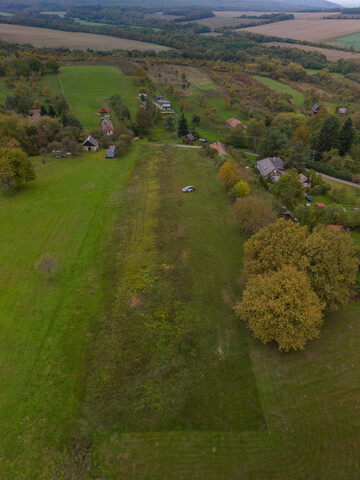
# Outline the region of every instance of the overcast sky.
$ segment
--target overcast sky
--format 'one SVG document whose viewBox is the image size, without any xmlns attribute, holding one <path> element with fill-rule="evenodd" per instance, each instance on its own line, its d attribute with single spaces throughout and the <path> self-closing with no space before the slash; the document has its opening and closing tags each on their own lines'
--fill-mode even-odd
<svg viewBox="0 0 360 480">
<path fill-rule="evenodd" d="M 340 0 L 338 3 L 344 6 L 359 7 L 360 7 L 360 0 Z"/>
</svg>

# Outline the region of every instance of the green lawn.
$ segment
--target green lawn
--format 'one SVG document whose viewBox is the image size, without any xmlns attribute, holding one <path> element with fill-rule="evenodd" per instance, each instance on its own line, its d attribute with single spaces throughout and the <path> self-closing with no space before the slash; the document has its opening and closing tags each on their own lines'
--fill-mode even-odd
<svg viewBox="0 0 360 480">
<path fill-rule="evenodd" d="M 286 93 L 291 95 L 296 106 L 300 107 L 304 102 L 305 97 L 302 93 L 296 90 L 285 84 L 272 79 L 271 78 L 255 75 L 254 78 L 268 87 L 281 93 Z"/>
<path fill-rule="evenodd" d="M 1 284 L 0 297 L 0 318 L 2 334 L 0 341 L 1 384 L 0 399 L 1 437 L 0 442 L 0 478 L 40 478 L 34 474 L 45 451 L 50 457 L 52 451 L 67 445 L 79 407 L 91 325 L 101 317 L 103 311 L 104 285 L 102 274 L 104 267 L 104 251 L 112 232 L 113 217 L 121 206 L 121 198 L 138 153 L 135 147 L 125 158 L 113 161 L 106 160 L 104 151 L 86 154 L 81 158 L 54 160 L 44 165 L 36 158 L 35 163 L 37 179 L 12 195 L 0 193 L 1 229 L 3 233 L 0 242 Z M 34 263 L 47 251 L 55 256 L 62 268 L 49 282 L 35 270 Z"/>
<path fill-rule="evenodd" d="M 52 92 L 63 92 L 71 107 L 75 115 L 86 129 L 90 129 L 99 126 L 99 118 L 96 114 L 101 107 L 107 106 L 107 99 L 115 93 L 119 93 L 123 100 L 128 106 L 133 116 L 139 106 L 139 100 L 136 98 L 139 90 L 132 82 L 132 78 L 124 75 L 119 68 L 112 66 L 62 66 L 59 74 L 46 75 L 42 78 L 41 85 L 44 89 L 47 85 Z"/>
<path fill-rule="evenodd" d="M 2 12 L 1 10 L 0 15 L 0 16 L 4 16 L 9 17 L 14 16 L 14 14 L 6 12 Z"/>
</svg>

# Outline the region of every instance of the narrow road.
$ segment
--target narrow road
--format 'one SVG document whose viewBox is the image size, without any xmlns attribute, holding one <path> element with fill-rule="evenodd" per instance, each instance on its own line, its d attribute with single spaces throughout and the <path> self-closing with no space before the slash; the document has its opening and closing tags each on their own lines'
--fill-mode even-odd
<svg viewBox="0 0 360 480">
<path fill-rule="evenodd" d="M 176 147 L 181 148 L 200 149 L 202 148 L 202 146 L 186 145 L 182 144 L 166 143 L 147 143 L 147 145 L 156 146 L 158 147 L 167 145 L 168 146 Z M 144 144 L 146 144 L 145 142 Z"/>
<path fill-rule="evenodd" d="M 360 188 L 360 184 L 344 180 L 323 174 L 319 172 L 315 172 L 320 176 L 325 178 L 331 180 L 347 185 L 358 188 Z"/>
</svg>

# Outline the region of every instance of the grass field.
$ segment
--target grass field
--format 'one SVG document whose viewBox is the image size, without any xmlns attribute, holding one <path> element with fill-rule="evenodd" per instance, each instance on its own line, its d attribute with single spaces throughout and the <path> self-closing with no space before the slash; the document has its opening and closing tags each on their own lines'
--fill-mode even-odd
<svg viewBox="0 0 360 480">
<path fill-rule="evenodd" d="M 138 50 L 143 51 L 152 49 L 156 51 L 161 51 L 168 50 L 168 47 L 153 44 L 134 40 L 125 39 L 103 35 L 73 32 L 65 32 L 42 28 L 14 25 L 0 24 L 0 39 L 12 43 L 21 43 L 19 44 L 29 43 L 36 47 L 52 47 L 54 48 L 63 47 L 82 50 L 92 49 L 102 51 L 117 49 L 124 50 Z"/>
<path fill-rule="evenodd" d="M 299 107 L 303 104 L 305 99 L 304 95 L 300 92 L 283 83 L 277 81 L 273 79 L 256 75 L 254 78 L 260 82 L 268 87 L 281 93 L 286 93 L 291 95 L 295 105 Z"/>
<path fill-rule="evenodd" d="M 360 50 L 360 32 L 359 32 L 348 35 L 340 36 L 327 40 L 327 43 L 329 43 L 333 45 L 337 45 L 341 47 L 345 47 L 348 48 L 352 47 L 356 50 Z"/>
<path fill-rule="evenodd" d="M 0 357 L 1 373 L 0 411 L 2 428 L 0 444 L 0 478 L 39 478 L 33 471 L 39 466 L 40 456 L 67 443 L 79 405 L 83 384 L 84 361 L 87 356 L 90 326 L 101 317 L 103 309 L 104 286 L 102 277 L 103 265 L 103 252 L 111 235 L 112 219 L 118 208 L 137 154 L 135 148 L 126 158 L 115 162 L 106 161 L 104 152 L 88 154 L 81 158 L 52 161 L 44 165 L 38 159 L 35 163 L 37 179 L 11 196 L 4 193 L 0 194 L 1 228 L 8 233 L 1 238 L 1 266 L 0 319 L 2 332 Z M 34 263 L 46 252 L 56 256 L 61 268 L 56 277 L 48 281 L 35 270 Z M 24 477 L 19 476 L 22 469 Z"/>
<path fill-rule="evenodd" d="M 123 100 L 128 106 L 133 116 L 139 106 L 139 102 L 137 98 L 138 88 L 133 85 L 131 77 L 125 76 L 120 69 L 114 66 L 62 66 L 59 74 L 47 75 L 42 78 L 41 83 L 42 87 L 48 86 L 51 92 L 63 92 L 71 107 L 75 115 L 86 129 L 97 127 L 99 124 L 99 118 L 96 114 L 100 108 L 106 106 L 106 100 L 115 93 L 119 93 Z"/>
<path fill-rule="evenodd" d="M 54 160 L 44 165 L 36 159 L 37 180 L 11 196 L 1 193 L 0 204 L 3 236 L 1 241 L 0 318 L 4 334 L 0 341 L 1 384 L 0 405 L 2 432 L 0 439 L 0 478 L 33 479 L 81 478 L 79 471 L 91 478 L 166 480 L 234 480 L 280 480 L 357 479 L 360 457 L 358 403 L 360 388 L 360 323 L 360 303 L 350 304 L 348 310 L 327 316 L 320 338 L 308 345 L 305 352 L 286 354 L 278 352 L 275 347 L 253 340 L 234 316 L 231 305 L 239 298 L 243 284 L 241 271 L 243 235 L 231 220 L 229 199 L 216 179 L 216 166 L 198 151 L 137 144 L 121 160 L 105 161 L 103 151 L 76 159 Z M 35 260 L 48 251 L 57 257 L 62 270 L 48 282 L 34 268 Z M 181 186 L 193 183 L 197 189 L 192 195 L 181 194 Z"/>
<path fill-rule="evenodd" d="M 9 17 L 14 16 L 14 14 L 5 12 L 0 12 L 0 16 L 4 16 Z"/>
</svg>

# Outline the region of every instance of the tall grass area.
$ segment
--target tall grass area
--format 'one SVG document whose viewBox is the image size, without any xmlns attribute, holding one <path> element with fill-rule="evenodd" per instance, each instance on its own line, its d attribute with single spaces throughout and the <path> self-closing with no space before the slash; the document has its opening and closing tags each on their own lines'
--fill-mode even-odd
<svg viewBox="0 0 360 480">
<path fill-rule="evenodd" d="M 299 107 L 303 104 L 305 99 L 304 95 L 300 92 L 296 90 L 285 84 L 270 78 L 257 75 L 255 75 L 254 78 L 266 86 L 280 93 L 286 93 L 291 95 L 294 102 L 295 106 Z"/>
<path fill-rule="evenodd" d="M 99 118 L 96 114 L 100 108 L 107 106 L 107 99 L 114 94 L 118 93 L 129 108 L 133 116 L 139 107 L 139 101 L 137 97 L 139 90 L 132 82 L 132 78 L 124 75 L 119 68 L 112 66 L 83 66 L 62 66 L 58 74 L 48 75 L 44 76 L 41 81 L 42 88 L 49 87 L 51 92 L 63 93 L 68 101 L 75 115 L 86 129 L 94 128 L 99 126 Z"/>
<path fill-rule="evenodd" d="M 83 158 L 53 160 L 44 165 L 39 160 L 35 161 L 37 179 L 12 195 L 0 193 L 0 218 L 2 234 L 0 241 L 1 284 L 0 297 L 0 318 L 2 335 L 0 341 L 1 388 L 0 395 L 1 428 L 0 449 L 0 478 L 39 478 L 36 473 L 45 451 L 51 459 L 51 452 L 68 444 L 74 420 L 78 412 L 83 385 L 83 376 L 91 326 L 103 313 L 104 284 L 102 275 L 104 268 L 104 250 L 112 231 L 113 218 L 121 206 L 122 193 L 126 186 L 138 152 L 135 147 L 123 160 L 107 161 L 104 152 L 85 154 Z M 49 280 L 36 271 L 34 264 L 44 254 L 50 252 L 61 266 L 55 277 Z"/>
</svg>

